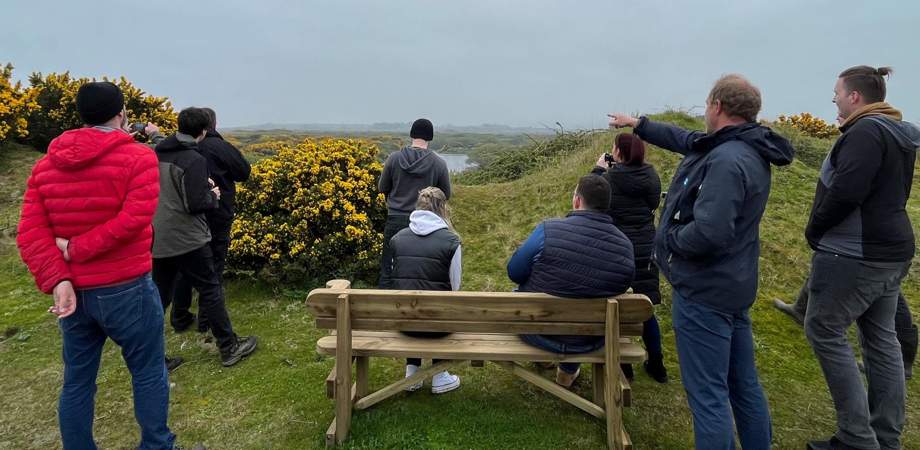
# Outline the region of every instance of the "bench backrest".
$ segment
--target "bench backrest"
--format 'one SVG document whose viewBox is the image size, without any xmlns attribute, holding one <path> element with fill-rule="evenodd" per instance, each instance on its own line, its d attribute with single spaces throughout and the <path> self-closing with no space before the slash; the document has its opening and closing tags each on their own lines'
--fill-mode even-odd
<svg viewBox="0 0 920 450">
<path fill-rule="evenodd" d="M 351 330 L 423 331 L 534 334 L 605 335 L 607 299 L 571 299 L 536 293 L 451 291 L 413 291 L 366 289 L 350 289 L 347 280 L 333 280 L 328 283 L 326 288 L 315 289 L 308 294 L 307 304 L 315 318 L 317 328 L 336 329 L 336 315 L 340 296 L 347 295 L 351 317 Z M 618 302 L 620 336 L 641 336 L 642 325 L 653 313 L 652 304 L 646 296 L 639 294 L 623 294 L 613 298 Z"/>
</svg>

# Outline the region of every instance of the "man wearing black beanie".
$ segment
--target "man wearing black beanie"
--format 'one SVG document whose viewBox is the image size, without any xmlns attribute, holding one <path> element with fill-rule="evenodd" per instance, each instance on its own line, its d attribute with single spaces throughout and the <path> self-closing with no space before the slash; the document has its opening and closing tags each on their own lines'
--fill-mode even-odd
<svg viewBox="0 0 920 450">
<path fill-rule="evenodd" d="M 409 226 L 409 217 L 415 207 L 419 191 L 430 186 L 438 187 L 449 198 L 451 194 L 449 174 L 445 161 L 428 149 L 434 133 L 431 121 L 423 118 L 415 121 L 410 130 L 411 144 L 397 152 L 390 154 L 385 163 L 378 185 L 379 191 L 385 194 L 387 200 L 388 214 L 384 232 L 384 240 L 381 261 L 379 287 L 386 290 L 392 286 L 390 278 L 393 257 L 389 241 L 399 231 Z"/>
<path fill-rule="evenodd" d="M 59 318 L 62 340 L 63 384 L 57 409 L 63 448 L 96 448 L 93 437 L 94 401 L 97 374 L 105 342 L 110 339 L 118 345 L 132 378 L 135 418 L 141 430 L 140 448 L 174 449 L 175 436 L 168 427 L 169 385 L 165 357 L 163 312 L 151 274 L 152 220 L 157 206 L 159 181 L 157 157 L 149 147 L 138 143 L 124 129 L 126 118 L 123 92 L 111 82 L 89 82 L 80 87 L 76 97 L 77 112 L 87 126 L 65 132 L 50 143 L 47 155 L 35 164 L 26 189 L 16 243 L 41 292 L 53 295 L 53 305 L 48 311 Z"/>
</svg>

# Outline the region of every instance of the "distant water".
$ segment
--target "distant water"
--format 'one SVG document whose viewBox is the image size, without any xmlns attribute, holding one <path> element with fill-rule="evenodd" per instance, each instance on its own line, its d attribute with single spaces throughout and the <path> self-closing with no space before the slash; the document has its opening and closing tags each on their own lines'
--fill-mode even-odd
<svg viewBox="0 0 920 450">
<path fill-rule="evenodd" d="M 460 172 L 474 167 L 477 165 L 470 161 L 468 155 L 464 154 L 438 154 L 446 162 L 449 172 Z"/>
</svg>

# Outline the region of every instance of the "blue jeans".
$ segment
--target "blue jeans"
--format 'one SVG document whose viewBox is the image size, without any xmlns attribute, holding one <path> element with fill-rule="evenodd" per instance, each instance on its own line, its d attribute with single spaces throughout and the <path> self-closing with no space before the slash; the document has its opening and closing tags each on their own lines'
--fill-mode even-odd
<svg viewBox="0 0 920 450">
<path fill-rule="evenodd" d="M 597 336 L 564 336 L 542 335 L 519 335 L 520 339 L 524 342 L 532 346 L 551 352 L 563 354 L 575 354 L 592 352 L 603 347 L 604 343 L 603 337 Z M 580 365 L 579 363 L 560 363 L 559 368 L 564 372 L 570 374 L 576 373 Z"/>
<path fill-rule="evenodd" d="M 684 299 L 674 290 L 672 301 L 672 316 L 682 379 L 694 421 L 695 445 L 697 449 L 714 450 L 735 449 L 735 426 L 743 450 L 769 449 L 772 441 L 772 430 L 768 404 L 759 381 L 755 364 L 751 323 L 747 310 L 732 314 L 718 311 L 700 303 Z"/>
<path fill-rule="evenodd" d="M 64 450 L 97 449 L 93 437 L 94 397 L 97 389 L 96 379 L 104 343 L 109 337 L 121 348 L 123 358 L 132 376 L 135 417 L 141 429 L 141 442 L 138 448 L 144 450 L 172 449 L 175 437 L 167 426 L 169 387 L 165 364 L 164 317 L 159 297 L 151 276 L 147 274 L 135 280 L 118 286 L 77 291 L 77 307 L 74 313 L 60 321 L 63 340 L 64 382 L 59 401 L 59 420 Z"/>
</svg>

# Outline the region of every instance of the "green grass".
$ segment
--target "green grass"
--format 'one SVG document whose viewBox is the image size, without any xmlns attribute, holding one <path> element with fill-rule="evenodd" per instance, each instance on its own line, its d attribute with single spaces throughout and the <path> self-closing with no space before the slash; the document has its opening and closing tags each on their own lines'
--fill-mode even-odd
<svg viewBox="0 0 920 450">
<path fill-rule="evenodd" d="M 314 329 L 302 302 L 309 285 L 284 288 L 241 280 L 231 282 L 226 293 L 231 316 L 238 333 L 260 335 L 261 349 L 237 368 L 220 368 L 215 349 L 195 334 L 167 335 L 168 353 L 183 356 L 188 362 L 173 375 L 170 424 L 182 443 L 203 442 L 215 449 L 256 449 L 321 448 L 324 432 L 333 416 L 332 401 L 325 398 L 323 381 L 332 366 L 332 359 L 315 353 L 315 340 L 326 332 Z M 604 424 L 491 365 L 483 368 L 461 367 L 462 389 L 438 398 L 425 391 L 397 397 L 355 415 L 347 448 L 604 448 Z M 761 283 L 757 302 L 752 310 L 758 366 L 771 405 L 777 449 L 801 449 L 807 440 L 829 435 L 835 428 L 834 412 L 821 372 L 800 329 L 769 306 L 770 298 L 794 296 L 807 275 L 810 253 L 802 235 L 813 193 L 821 152 L 827 152 L 830 141 L 805 141 L 807 157 L 787 168 L 774 170 L 772 197 L 762 227 Z M 60 339 L 54 319 L 44 312 L 51 300 L 37 292 L 7 233 L 0 245 L 0 331 L 9 329 L 11 337 L 0 341 L 0 448 L 59 448 L 55 403 L 61 382 Z M 574 150 L 566 160 L 508 183 L 457 187 L 453 202 L 454 220 L 464 241 L 464 290 L 509 290 L 512 286 L 504 274 L 507 258 L 542 218 L 565 215 L 576 181 L 612 143 L 612 133 L 593 134 L 586 147 Z M 633 387 L 633 407 L 626 409 L 624 421 L 639 449 L 683 449 L 692 447 L 692 426 L 678 372 L 670 319 L 668 288 L 662 282 L 666 300 L 658 310 L 672 383 L 660 386 L 639 371 Z M 116 346 L 109 344 L 104 352 L 96 408 L 96 436 L 102 448 L 131 448 L 138 438 L 131 405 L 130 380 Z M 0 227 L 18 217 L 18 202 L 28 169 L 39 155 L 22 148 L 0 148 Z M 920 427 L 914 417 L 920 409 L 920 387 L 915 379 L 910 385 L 904 448 L 920 448 Z M 376 389 L 403 375 L 401 361 L 378 359 L 371 362 L 371 386 Z M 669 179 L 679 159 L 656 148 L 649 152 L 664 181 Z M 913 270 L 903 288 L 914 309 L 920 308 L 920 279 Z M 908 207 L 915 224 L 920 223 L 920 200 L 912 199 Z M 675 114 L 662 117 L 699 128 L 698 120 Z M 590 375 L 576 385 L 578 393 L 590 395 Z"/>
</svg>

